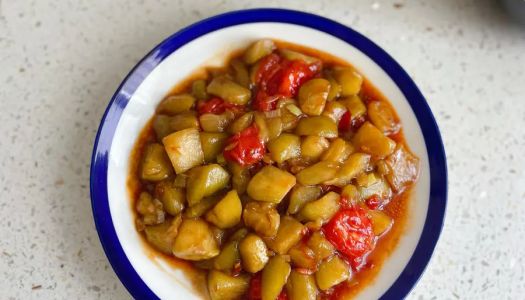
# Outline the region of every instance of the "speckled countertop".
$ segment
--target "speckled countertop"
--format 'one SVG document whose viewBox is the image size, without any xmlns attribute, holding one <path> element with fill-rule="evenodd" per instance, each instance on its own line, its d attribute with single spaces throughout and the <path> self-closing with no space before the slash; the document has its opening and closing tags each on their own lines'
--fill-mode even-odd
<svg viewBox="0 0 525 300">
<path fill-rule="evenodd" d="M 365 34 L 389 52 L 412 76 L 427 98 L 440 126 L 447 151 L 450 176 L 449 202 L 445 227 L 431 264 L 409 299 L 522 299 L 525 292 L 525 125 L 525 29 L 511 23 L 495 1 L 323 1 L 254 1 L 210 2 L 198 0 L 184 1 L 0 1 L 0 157 L 0 299 L 126 299 L 130 297 L 111 269 L 99 243 L 92 219 L 89 195 L 89 165 L 93 141 L 99 121 L 112 93 L 133 65 L 156 44 L 173 32 L 202 18 L 230 10 L 259 6 L 282 6 L 318 13 L 346 24 Z"/>
</svg>

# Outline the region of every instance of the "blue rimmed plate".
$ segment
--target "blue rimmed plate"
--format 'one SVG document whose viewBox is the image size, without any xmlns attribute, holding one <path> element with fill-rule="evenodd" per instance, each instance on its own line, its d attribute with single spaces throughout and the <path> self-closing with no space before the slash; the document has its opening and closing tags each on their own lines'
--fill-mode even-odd
<svg viewBox="0 0 525 300">
<path fill-rule="evenodd" d="M 381 298 L 388 299 L 397 299 L 405 297 L 422 274 L 431 257 L 442 228 L 446 206 L 447 192 L 447 179 L 446 160 L 440 133 L 430 109 L 421 93 L 405 71 L 384 51 L 368 39 L 351 29 L 331 20 L 311 14 L 296 11 L 277 9 L 253 9 L 222 14 L 199 22 L 176 33 L 157 46 L 134 68 L 116 91 L 102 119 L 95 142 L 91 166 L 91 195 L 94 218 L 101 242 L 115 272 L 135 299 L 190 299 L 199 297 L 184 274 L 161 259 L 152 258 L 142 244 L 134 224 L 131 203 L 126 185 L 131 151 L 140 131 L 153 114 L 157 105 L 171 88 L 200 67 L 222 65 L 227 54 L 239 49 L 260 38 L 273 38 L 321 50 L 348 61 L 370 80 L 393 104 L 403 124 L 406 140 L 411 149 L 421 160 L 421 176 L 413 192 L 413 197 L 409 209 L 409 223 L 398 245 L 384 264 L 375 280 L 357 296 L 363 299 Z"/>
</svg>

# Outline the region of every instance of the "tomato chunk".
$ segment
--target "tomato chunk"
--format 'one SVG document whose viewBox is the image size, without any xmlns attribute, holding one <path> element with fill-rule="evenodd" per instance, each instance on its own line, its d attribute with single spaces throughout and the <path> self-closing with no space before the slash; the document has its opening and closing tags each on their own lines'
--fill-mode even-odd
<svg viewBox="0 0 525 300">
<path fill-rule="evenodd" d="M 248 299 L 249 300 L 261 300 L 262 296 L 262 287 L 261 289 L 262 283 L 262 278 L 261 273 L 256 273 L 258 274 L 253 275 L 250 281 L 250 283 L 247 297 Z"/>
<path fill-rule="evenodd" d="M 353 207 L 341 210 L 323 227 L 323 231 L 326 237 L 334 246 L 338 251 L 344 254 L 354 268 L 357 269 L 363 264 L 365 255 L 373 249 L 374 245 L 374 236 L 371 223 L 364 209 L 354 205 Z"/>
<path fill-rule="evenodd" d="M 244 107 L 241 105 L 235 105 L 217 97 L 216 97 L 207 101 L 199 103 L 197 108 L 200 115 L 207 113 L 218 114 L 224 113 L 226 110 L 230 110 L 236 113 L 244 110 Z"/>
<path fill-rule="evenodd" d="M 365 200 L 365 205 L 366 203 L 367 207 L 373 210 L 374 210 L 382 206 L 383 202 L 381 198 L 377 195 L 373 195 Z"/>
<path fill-rule="evenodd" d="M 285 97 L 294 97 L 303 83 L 312 78 L 320 71 L 321 65 L 317 63 L 309 64 L 301 60 L 289 60 L 283 59 L 274 52 L 261 60 L 255 79 L 258 89 L 256 96 L 253 102 L 253 107 L 258 110 L 263 111 L 275 110 L 278 99 Z"/>
<path fill-rule="evenodd" d="M 255 125 L 253 125 L 232 136 L 227 141 L 226 146 L 223 152 L 224 158 L 231 161 L 236 162 L 241 165 L 244 166 L 252 165 L 262 160 L 265 153 L 265 148 L 264 144 L 259 137 L 259 128 Z"/>
<path fill-rule="evenodd" d="M 317 65 L 307 65 L 304 61 L 298 60 L 288 61 L 290 60 L 284 60 L 279 71 L 272 76 L 267 83 L 267 90 L 270 95 L 278 94 L 284 97 L 294 97 L 302 84 L 313 77 L 317 71 Z"/>
</svg>

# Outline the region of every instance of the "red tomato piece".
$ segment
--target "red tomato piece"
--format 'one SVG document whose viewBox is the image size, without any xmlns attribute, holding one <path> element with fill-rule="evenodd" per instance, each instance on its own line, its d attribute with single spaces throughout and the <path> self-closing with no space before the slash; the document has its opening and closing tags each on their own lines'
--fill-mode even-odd
<svg viewBox="0 0 525 300">
<path fill-rule="evenodd" d="M 354 268 L 357 269 L 361 266 L 364 260 L 364 256 L 374 248 L 374 236 L 371 222 L 368 217 L 366 212 L 363 208 L 356 206 L 352 206 L 351 208 L 343 209 L 337 212 L 336 214 L 322 229 L 326 237 L 334 246 L 338 251 L 345 255 Z"/>
<path fill-rule="evenodd" d="M 373 210 L 375 210 L 381 206 L 382 206 L 383 202 L 381 198 L 377 195 L 373 195 L 365 200 L 365 205 L 366 203 L 367 207 Z"/>
<path fill-rule="evenodd" d="M 278 100 L 282 97 L 276 96 L 270 96 L 264 91 L 260 89 L 257 93 L 255 98 L 253 102 L 253 108 L 259 111 L 270 111 L 276 109 Z"/>
<path fill-rule="evenodd" d="M 279 70 L 279 64 L 281 60 L 280 56 L 274 53 L 264 56 L 260 61 L 259 66 L 255 75 L 255 83 L 259 85 L 263 84 Z"/>
<path fill-rule="evenodd" d="M 351 126 L 351 116 L 349 111 L 346 111 L 342 116 L 340 120 L 338 125 L 338 129 L 343 132 L 347 132 L 350 130 Z"/>
<path fill-rule="evenodd" d="M 262 160 L 265 153 L 265 148 L 264 144 L 259 137 L 259 130 L 256 125 L 253 125 L 230 137 L 227 141 L 225 149 L 223 153 L 225 159 L 236 162 L 241 165 L 244 166 L 252 165 Z"/>
<path fill-rule="evenodd" d="M 283 59 L 275 53 L 273 53 L 261 59 L 258 69 L 255 75 L 255 79 L 258 89 L 256 96 L 253 103 L 253 107 L 260 111 L 267 111 L 275 109 L 278 99 L 285 97 L 294 97 L 303 83 L 312 78 L 318 73 L 321 68 L 321 64 L 308 64 L 301 60 L 294 60 L 292 61 Z"/>
<path fill-rule="evenodd" d="M 250 281 L 250 283 L 247 297 L 248 299 L 249 300 L 261 300 L 262 295 L 261 294 L 262 290 L 261 286 L 262 284 L 262 280 L 261 273 L 256 273 L 258 274 L 253 275 Z"/>
<path fill-rule="evenodd" d="M 318 70 L 317 65 L 309 65 L 303 61 L 299 60 L 292 60 L 294 61 L 285 60 L 281 65 L 281 69 L 270 78 L 267 84 L 267 90 L 270 95 L 278 94 L 287 97 L 294 97 L 302 84 L 313 77 Z"/>
<path fill-rule="evenodd" d="M 226 110 L 230 110 L 236 113 L 244 110 L 244 107 L 241 105 L 235 105 L 216 97 L 211 99 L 204 102 L 200 102 L 197 107 L 199 114 L 203 114 L 207 113 L 218 114 L 224 113 Z"/>
</svg>

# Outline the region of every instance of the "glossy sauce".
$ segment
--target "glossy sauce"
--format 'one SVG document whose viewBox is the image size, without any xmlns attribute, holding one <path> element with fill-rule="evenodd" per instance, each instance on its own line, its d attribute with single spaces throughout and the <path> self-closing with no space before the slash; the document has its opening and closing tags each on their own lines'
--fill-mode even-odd
<svg viewBox="0 0 525 300">
<path fill-rule="evenodd" d="M 322 299 L 344 299 L 351 298 L 372 283 L 384 262 L 395 249 L 407 225 L 409 203 L 411 199 L 412 186 L 401 193 L 394 196 L 390 202 L 383 209 L 394 221 L 390 229 L 379 238 L 375 247 L 368 257 L 366 265 L 358 272 L 353 274 L 352 279 L 346 284 L 337 286 L 335 291 L 330 289 L 327 293 L 320 294 Z M 152 124 L 153 116 L 142 130 L 135 144 L 130 157 L 130 166 L 127 184 L 132 204 L 132 213 L 136 219 L 135 202 L 142 190 L 152 192 L 154 185 L 140 180 L 139 167 L 144 147 L 149 142 L 155 141 L 155 135 Z M 148 244 L 144 234 L 140 234 L 148 256 L 154 261 L 159 258 L 167 262 L 174 268 L 182 270 L 192 284 L 194 293 L 205 299 L 207 298 L 206 277 L 206 270 L 201 270 L 193 266 L 189 262 L 161 253 Z M 324 66 L 352 66 L 349 63 L 326 53 L 316 50 L 279 41 L 275 41 L 278 47 L 299 51 L 307 55 L 316 56 L 322 60 Z M 366 105 L 369 101 L 380 100 L 392 106 L 377 88 L 363 76 L 364 81 L 359 95 Z M 198 69 L 194 74 L 173 88 L 165 97 L 175 95 L 191 89 L 191 83 L 198 79 L 206 79 L 206 72 Z M 406 145 L 402 129 L 397 134 L 388 136 L 397 142 Z M 229 62 L 231 58 L 237 57 L 239 52 L 235 52 L 224 61 Z M 204 69 L 212 74 L 214 71 L 213 67 Z M 391 110 L 395 113 L 395 109 Z"/>
</svg>

